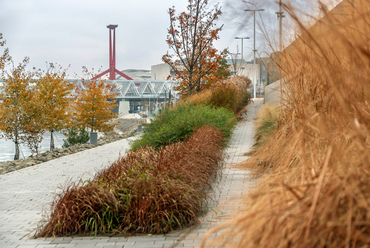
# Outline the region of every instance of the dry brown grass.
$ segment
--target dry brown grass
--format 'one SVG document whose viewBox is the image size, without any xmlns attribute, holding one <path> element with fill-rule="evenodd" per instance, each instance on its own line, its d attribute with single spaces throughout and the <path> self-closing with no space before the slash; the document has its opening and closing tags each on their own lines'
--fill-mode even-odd
<svg viewBox="0 0 370 248">
<path fill-rule="evenodd" d="M 210 90 L 206 90 L 199 93 L 195 94 L 190 97 L 186 99 L 186 103 L 190 103 L 191 102 L 195 105 L 208 104 L 211 97 L 212 93 Z"/>
<path fill-rule="evenodd" d="M 210 89 L 201 92 L 190 97 L 186 99 L 186 103 L 192 103 L 195 105 L 200 105 L 202 104 L 207 105 L 211 105 L 215 107 L 223 107 L 230 110 L 237 114 L 249 101 L 251 97 L 247 90 L 252 81 L 248 78 L 243 76 L 232 76 L 227 79 L 218 81 L 212 85 Z"/>
<path fill-rule="evenodd" d="M 284 98 L 279 129 L 268 143 L 262 146 L 252 158 L 244 163 L 244 167 L 252 170 L 260 176 L 256 188 L 245 199 L 246 213 L 211 231 L 220 233 L 219 240 L 226 247 L 370 247 L 370 1 L 366 0 L 345 1 L 337 8 L 290 46 L 281 56 L 281 68 L 287 78 L 282 96 Z M 257 163 L 262 160 L 263 164 L 258 167 Z"/>
<path fill-rule="evenodd" d="M 37 233 L 37 237 L 58 236 L 64 236 L 74 234 L 103 234 L 166 233 L 174 229 L 183 228 L 196 223 L 203 212 L 207 210 L 207 197 L 210 192 L 212 182 L 220 171 L 220 160 L 222 159 L 223 137 L 220 131 L 213 127 L 203 126 L 195 132 L 187 141 L 166 146 L 157 151 L 153 148 L 147 147 L 141 148 L 114 162 L 111 166 L 97 174 L 93 180 L 82 185 L 71 185 L 53 202 L 50 215 L 46 223 Z"/>
<path fill-rule="evenodd" d="M 278 105 L 274 105 L 264 104 L 260 109 L 257 114 L 256 119 L 254 124 L 255 134 L 254 138 L 255 140 L 254 150 L 263 144 L 265 144 L 270 139 L 273 132 L 278 128 L 278 124 L 280 113 L 280 106 Z"/>
<path fill-rule="evenodd" d="M 238 92 L 242 92 L 246 90 L 250 85 L 251 84 L 251 80 L 247 77 L 243 76 L 232 76 L 225 80 L 221 80 L 212 85 L 211 89 L 213 89 L 218 87 L 229 86 L 233 86 Z"/>
</svg>

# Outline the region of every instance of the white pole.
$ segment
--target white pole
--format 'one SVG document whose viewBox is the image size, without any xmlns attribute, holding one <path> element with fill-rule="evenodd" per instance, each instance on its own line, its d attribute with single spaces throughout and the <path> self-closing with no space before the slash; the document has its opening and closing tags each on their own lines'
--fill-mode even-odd
<svg viewBox="0 0 370 248">
<path fill-rule="evenodd" d="M 235 37 L 235 39 L 241 39 L 241 61 L 240 65 L 241 63 L 241 67 L 244 62 L 244 58 L 243 53 L 244 55 L 243 49 L 244 45 L 243 44 L 243 40 L 246 39 L 251 39 L 248 37 Z"/>
<path fill-rule="evenodd" d="M 279 49 L 281 53 L 283 49 L 282 38 L 282 18 L 286 17 L 285 16 L 282 8 L 282 0 L 279 0 L 279 12 L 276 12 L 277 16 L 277 17 L 279 20 Z"/>
<path fill-rule="evenodd" d="M 253 49 L 254 53 L 254 60 L 253 64 L 255 64 L 256 50 L 256 46 L 255 48 L 256 43 L 256 39 L 255 28 L 255 15 L 256 11 L 253 11 L 254 15 L 254 51 Z"/>
<path fill-rule="evenodd" d="M 282 20 L 283 16 L 282 9 L 282 1 L 280 0 L 279 3 L 279 8 L 280 16 L 279 20 L 280 18 L 279 23 L 279 47 L 281 53 L 282 51 Z"/>
<path fill-rule="evenodd" d="M 256 50 L 255 46 L 256 42 L 255 24 L 255 15 L 256 11 L 253 11 L 254 15 L 254 51 L 253 49 L 254 53 L 254 58 L 253 62 L 254 66 L 254 75 L 253 77 L 254 81 L 253 79 L 254 89 L 254 98 L 256 98 L 256 83 L 255 70 L 255 66 L 256 60 L 255 62 L 256 58 L 255 60 L 256 54 Z"/>
<path fill-rule="evenodd" d="M 256 98 L 256 67 L 254 63 L 253 73 L 254 71 L 253 76 L 253 80 L 254 92 L 253 96 L 254 94 L 254 98 Z"/>
<path fill-rule="evenodd" d="M 241 45 L 242 45 L 241 49 L 241 53 L 242 65 L 243 63 L 243 39 L 245 38 L 241 38 Z"/>
<path fill-rule="evenodd" d="M 253 50 L 254 54 L 253 65 L 254 63 L 253 74 L 253 78 L 254 94 L 253 94 L 255 99 L 256 97 L 256 83 L 257 85 L 256 72 L 257 72 L 255 64 L 256 64 L 256 51 L 257 51 L 255 46 L 256 44 L 256 35 L 255 28 L 256 24 L 255 15 L 256 11 L 264 11 L 264 9 L 247 9 L 243 11 L 251 11 L 253 12 L 254 22 L 254 48 Z"/>
</svg>

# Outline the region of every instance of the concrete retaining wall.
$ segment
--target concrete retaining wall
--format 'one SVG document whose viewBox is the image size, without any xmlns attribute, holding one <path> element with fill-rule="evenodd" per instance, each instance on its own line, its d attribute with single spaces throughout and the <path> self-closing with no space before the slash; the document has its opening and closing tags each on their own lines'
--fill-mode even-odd
<svg viewBox="0 0 370 248">
<path fill-rule="evenodd" d="M 280 81 L 276 81 L 276 82 L 265 87 L 265 105 L 266 103 L 274 105 L 278 105 L 281 103 L 280 92 Z"/>
</svg>

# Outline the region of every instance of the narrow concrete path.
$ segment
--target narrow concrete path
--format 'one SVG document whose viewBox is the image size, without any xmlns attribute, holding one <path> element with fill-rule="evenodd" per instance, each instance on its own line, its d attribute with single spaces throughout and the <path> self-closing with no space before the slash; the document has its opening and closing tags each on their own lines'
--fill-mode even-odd
<svg viewBox="0 0 370 248">
<path fill-rule="evenodd" d="M 40 164 L 0 176 L 0 248 L 25 248 L 76 247 L 80 248 L 87 247 L 133 248 L 146 247 L 198 247 L 203 236 L 210 228 L 227 220 L 232 212 L 236 211 L 241 207 L 237 200 L 250 186 L 251 180 L 246 171 L 238 170 L 234 165 L 248 158 L 242 155 L 249 150 L 253 144 L 253 121 L 258 110 L 263 103 L 263 99 L 254 99 L 242 121 L 239 122 L 233 134 L 229 147 L 224 151 L 227 157 L 222 176 L 215 193 L 216 202 L 212 203 L 213 209 L 202 220 L 201 224 L 195 227 L 174 232 L 164 235 L 153 235 L 129 237 L 79 237 L 36 239 L 32 238 L 38 223 L 41 219 L 43 210 L 48 210 L 55 194 L 60 193 L 60 187 L 71 181 L 76 182 L 89 178 L 98 170 L 108 165 L 117 159 L 120 155 L 124 155 L 129 146 L 130 139 L 122 140 Z M 233 204 L 228 204 L 233 198 Z"/>
</svg>

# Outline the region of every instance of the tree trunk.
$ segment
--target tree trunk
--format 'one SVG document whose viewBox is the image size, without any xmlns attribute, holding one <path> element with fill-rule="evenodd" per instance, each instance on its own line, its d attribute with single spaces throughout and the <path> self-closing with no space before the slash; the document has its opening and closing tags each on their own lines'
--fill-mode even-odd
<svg viewBox="0 0 370 248">
<path fill-rule="evenodd" d="M 94 126 L 95 122 L 94 124 L 95 119 L 93 115 L 91 123 L 91 133 L 95 132 L 94 131 Z"/>
<path fill-rule="evenodd" d="M 171 102 L 172 98 L 171 100 L 171 91 L 170 89 L 169 96 L 169 106 L 172 107 Z"/>
<path fill-rule="evenodd" d="M 16 138 L 15 145 L 15 153 L 14 160 L 19 160 L 19 146 L 18 141 Z"/>
<path fill-rule="evenodd" d="M 53 130 L 50 131 L 51 136 L 50 141 L 50 151 L 51 151 L 55 148 L 54 143 L 54 141 Z"/>
</svg>

